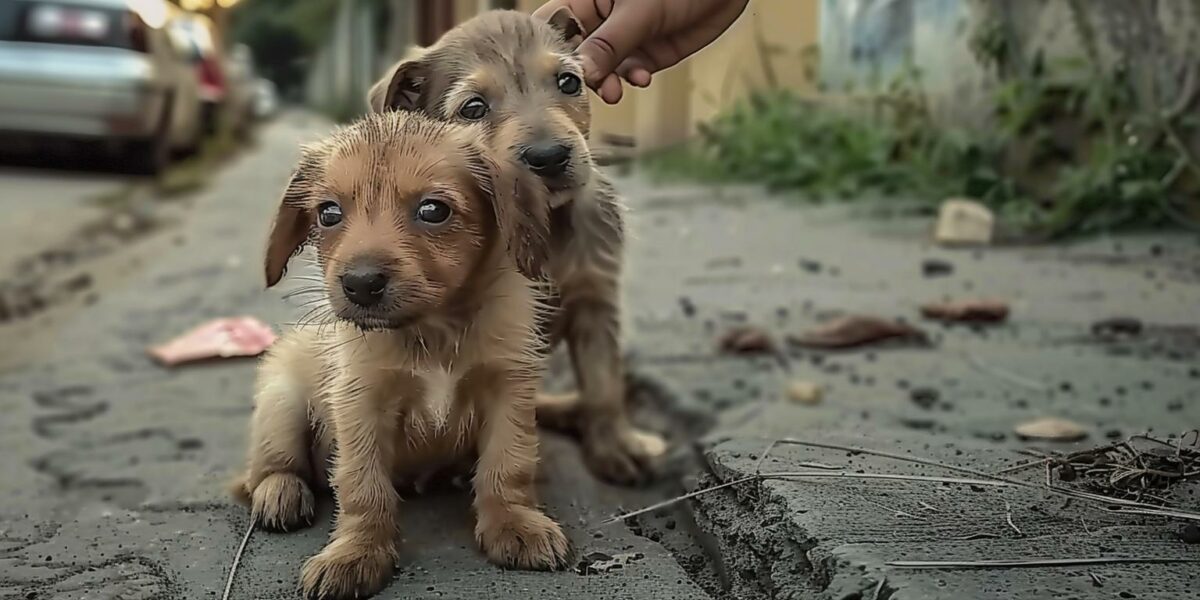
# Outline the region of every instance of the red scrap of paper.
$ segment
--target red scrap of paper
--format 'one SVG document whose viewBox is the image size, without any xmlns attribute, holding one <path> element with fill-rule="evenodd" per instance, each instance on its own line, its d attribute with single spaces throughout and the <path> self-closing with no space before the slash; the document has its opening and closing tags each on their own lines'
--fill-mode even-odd
<svg viewBox="0 0 1200 600">
<path fill-rule="evenodd" d="M 270 327 L 254 317 L 244 316 L 223 318 L 206 322 L 183 334 L 163 344 L 151 348 L 147 351 L 152 357 L 165 366 L 173 366 L 189 362 L 213 358 L 224 358 L 258 356 L 276 341 L 276 335 Z"/>
</svg>

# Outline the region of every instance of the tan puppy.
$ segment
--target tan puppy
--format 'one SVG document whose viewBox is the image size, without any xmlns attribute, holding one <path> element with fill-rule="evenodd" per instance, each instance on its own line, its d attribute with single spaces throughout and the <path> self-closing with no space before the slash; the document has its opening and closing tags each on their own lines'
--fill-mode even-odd
<svg viewBox="0 0 1200 600">
<path fill-rule="evenodd" d="M 303 566 L 300 583 L 307 598 L 353 598 L 375 593 L 390 580 L 397 555 L 399 499 L 393 483 L 477 456 L 474 483 L 477 541 L 490 560 L 507 568 L 550 569 L 564 565 L 569 543 L 558 525 L 538 509 L 534 481 L 537 452 L 534 398 L 541 377 L 537 293 L 528 276 L 539 275 L 548 233 L 548 209 L 535 190 L 524 189 L 525 170 L 490 158 L 477 127 L 438 122 L 413 114 L 391 113 L 371 116 L 307 150 L 283 197 L 266 252 L 267 285 L 278 283 L 290 258 L 307 242 L 316 246 L 320 271 L 317 318 L 284 336 L 262 362 L 251 425 L 248 468 L 234 488 L 263 526 L 285 530 L 307 525 L 313 517 L 313 486 L 324 483 L 327 464 L 339 508 L 329 544 Z"/>
<path fill-rule="evenodd" d="M 421 112 L 450 122 L 477 122 L 485 125 L 488 146 L 520 162 L 539 178 L 553 205 L 551 243 L 547 271 L 556 288 L 559 311 L 548 332 L 552 345 L 564 339 L 569 347 L 579 390 L 578 396 L 554 399 L 543 397 L 537 414 L 544 423 L 580 430 L 586 457 L 593 471 L 612 482 L 633 483 L 644 480 L 651 472 L 653 459 L 666 448 L 660 438 L 634 430 L 628 420 L 620 348 L 619 284 L 623 242 L 622 207 L 613 187 L 594 166 L 585 140 L 590 126 L 589 100 L 584 92 L 580 62 L 574 51 L 581 40 L 581 27 L 565 7 L 545 21 L 515 11 L 493 11 L 479 15 L 445 34 L 433 47 L 414 50 L 369 91 L 368 100 L 375 111 L 400 110 Z"/>
</svg>

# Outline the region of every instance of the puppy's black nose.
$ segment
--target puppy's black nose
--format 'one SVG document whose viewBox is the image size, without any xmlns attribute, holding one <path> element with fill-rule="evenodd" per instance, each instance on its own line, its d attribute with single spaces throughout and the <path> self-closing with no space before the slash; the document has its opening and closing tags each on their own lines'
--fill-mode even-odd
<svg viewBox="0 0 1200 600">
<path fill-rule="evenodd" d="M 521 154 L 521 160 L 527 164 L 533 172 L 542 177 L 552 177 L 563 174 L 569 163 L 571 150 L 568 146 L 554 142 L 529 145 Z"/>
<path fill-rule="evenodd" d="M 383 298 L 388 279 L 387 275 L 376 267 L 351 267 L 341 277 L 342 288 L 347 299 L 358 306 L 367 307 L 378 304 Z"/>
</svg>

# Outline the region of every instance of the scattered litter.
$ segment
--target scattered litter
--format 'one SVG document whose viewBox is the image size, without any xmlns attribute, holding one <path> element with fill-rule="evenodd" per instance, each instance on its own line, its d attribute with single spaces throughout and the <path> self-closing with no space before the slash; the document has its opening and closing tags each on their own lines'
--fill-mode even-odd
<svg viewBox="0 0 1200 600">
<path fill-rule="evenodd" d="M 1018 436 L 1025 439 L 1032 439 L 1067 442 L 1081 440 L 1087 436 L 1087 431 L 1083 427 L 1076 423 L 1065 419 L 1053 417 L 1044 417 L 1020 424 L 1014 429 Z"/>
<path fill-rule="evenodd" d="M 1091 329 L 1094 336 L 1105 338 L 1110 338 L 1124 336 L 1138 336 L 1143 330 L 1143 324 L 1141 320 L 1131 317 L 1122 317 L 1118 316 L 1093 322 Z"/>
<path fill-rule="evenodd" d="M 768 334 L 760 328 L 752 326 L 740 326 L 729 330 L 719 340 L 720 349 L 726 353 L 747 355 L 752 354 L 763 354 L 775 352 L 775 345 Z"/>
<path fill-rule="evenodd" d="M 993 235 L 994 217 L 990 209 L 973 200 L 957 198 L 952 198 L 944 201 L 940 208 L 934 234 L 934 238 L 937 243 L 945 245 L 984 245 L 990 243 Z"/>
<path fill-rule="evenodd" d="M 1004 301 L 989 299 L 968 299 L 964 300 L 923 304 L 920 309 L 922 314 L 927 318 L 945 321 L 960 322 L 991 323 L 1004 321 L 1009 316 L 1009 305 Z"/>
<path fill-rule="evenodd" d="M 905 339 L 926 342 L 928 338 L 924 332 L 908 324 L 878 317 L 861 315 L 852 315 L 838 318 L 800 335 L 790 337 L 789 342 L 800 346 L 816 348 L 847 348 L 865 345 L 892 339 Z"/>
<path fill-rule="evenodd" d="M 809 405 L 815 405 L 821 402 L 823 395 L 823 390 L 818 384 L 807 381 L 797 380 L 791 382 L 787 387 L 787 395 L 789 399 L 798 404 Z"/>
<path fill-rule="evenodd" d="M 645 557 L 642 553 L 624 553 L 612 555 L 601 552 L 592 552 L 583 557 L 573 571 L 580 575 L 598 575 L 622 568 L 627 565 Z"/>
<path fill-rule="evenodd" d="M 216 319 L 202 324 L 164 344 L 149 348 L 148 353 L 164 366 L 175 366 L 184 363 L 214 358 L 248 357 L 259 355 L 275 342 L 276 336 L 271 328 L 254 317 L 243 316 Z"/>
<path fill-rule="evenodd" d="M 948 261 L 939 259 L 925 259 L 922 263 L 922 272 L 924 276 L 928 278 L 946 276 L 954 273 L 954 264 Z"/>
</svg>

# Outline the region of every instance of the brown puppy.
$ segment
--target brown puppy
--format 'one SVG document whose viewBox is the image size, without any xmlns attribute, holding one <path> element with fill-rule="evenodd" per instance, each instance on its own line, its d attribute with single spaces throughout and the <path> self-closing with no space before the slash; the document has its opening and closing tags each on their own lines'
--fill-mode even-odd
<svg viewBox="0 0 1200 600">
<path fill-rule="evenodd" d="M 446 121 L 484 123 L 490 148 L 507 153 L 540 178 L 553 206 L 551 246 L 547 271 L 556 288 L 559 311 L 548 332 L 552 346 L 564 338 L 569 348 L 579 389 L 578 396 L 541 399 L 537 414 L 543 422 L 580 430 L 587 460 L 595 473 L 614 482 L 635 483 L 648 477 L 654 458 L 666 449 L 661 438 L 635 430 L 628 421 L 620 349 L 619 287 L 623 242 L 622 207 L 613 187 L 593 165 L 586 142 L 591 119 L 579 60 L 574 51 L 581 40 L 581 28 L 566 7 L 545 21 L 514 11 L 485 12 L 448 32 L 432 47 L 414 50 L 369 91 L 368 99 L 374 111 L 401 110 L 422 112 Z"/>
<path fill-rule="evenodd" d="M 248 468 L 234 488 L 263 526 L 285 530 L 309 524 L 313 516 L 312 486 L 324 484 L 327 464 L 339 508 L 329 544 L 304 564 L 300 583 L 307 598 L 353 598 L 375 593 L 389 581 L 397 555 L 399 499 L 394 482 L 477 457 L 474 480 L 477 541 L 490 560 L 507 568 L 550 569 L 564 565 L 569 543 L 558 525 L 538 509 L 534 483 L 537 449 L 534 400 L 541 374 L 538 294 L 529 277 L 539 275 L 548 236 L 548 209 L 535 190 L 522 190 L 525 169 L 491 159 L 478 127 L 439 122 L 414 114 L 390 113 L 371 116 L 307 150 L 282 199 L 266 253 L 267 285 L 278 283 L 290 258 L 307 242 L 316 246 L 319 267 L 318 326 L 300 327 L 283 337 L 261 364 L 251 427 Z"/>
</svg>

